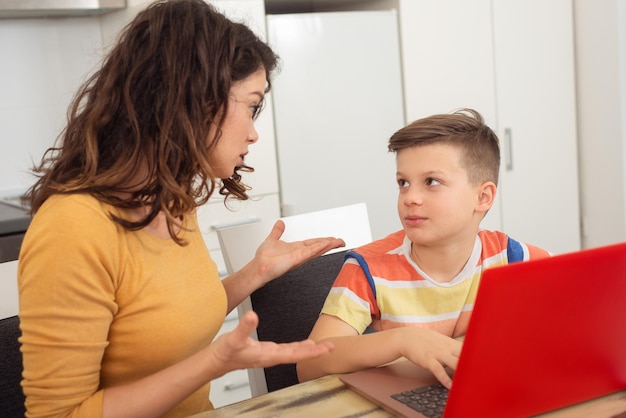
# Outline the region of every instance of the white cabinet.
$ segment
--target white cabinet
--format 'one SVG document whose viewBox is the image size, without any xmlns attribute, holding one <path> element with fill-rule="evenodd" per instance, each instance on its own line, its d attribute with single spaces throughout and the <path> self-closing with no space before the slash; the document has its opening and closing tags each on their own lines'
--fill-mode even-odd
<svg viewBox="0 0 626 418">
<path fill-rule="evenodd" d="M 267 17 L 269 43 L 283 60 L 282 69 L 274 84 L 274 111 L 280 178 L 282 215 L 288 216 L 364 202 L 367 206 L 373 237 L 377 239 L 401 228 L 396 209 L 397 192 L 394 155 L 387 151 L 387 141 L 393 132 L 404 125 L 400 53 L 396 10 L 271 15 Z"/>
<path fill-rule="evenodd" d="M 505 156 L 501 185 L 502 229 L 513 236 L 560 253 L 577 250 L 581 247 L 578 161 L 574 56 L 573 13 L 571 0 L 493 0 L 494 41 L 498 135 L 503 143 Z"/>
<path fill-rule="evenodd" d="M 600 1 L 574 0 L 576 37 L 576 64 L 578 119 L 580 147 L 581 196 L 583 212 L 583 245 L 588 248 L 626 241 L 626 2 L 622 0 L 606 0 Z"/>
<path fill-rule="evenodd" d="M 483 227 L 502 230 L 517 239 L 543 247 L 557 254 L 580 249 L 581 239 L 574 69 L 572 0 L 390 0 L 361 2 L 353 8 L 398 8 L 402 71 L 405 122 L 436 113 L 447 113 L 459 108 L 470 107 L 479 111 L 500 138 L 503 159 L 497 201 L 483 223 Z M 376 199 L 375 207 L 388 201 L 390 205 L 371 214 L 375 238 L 393 228 L 377 225 L 383 220 L 395 219 L 395 192 L 392 185 L 382 182 L 389 167 L 367 151 L 372 150 L 384 159 L 385 147 L 372 142 L 351 145 L 355 130 L 371 120 L 381 120 L 380 114 L 370 117 L 360 110 L 358 103 L 368 103 L 373 109 L 380 100 L 353 100 L 352 105 L 337 108 L 345 99 L 344 87 L 355 84 L 380 63 L 390 66 L 391 60 L 382 58 L 372 41 L 367 54 L 368 64 L 356 70 L 345 64 L 331 75 L 324 73 L 324 57 L 312 61 L 309 42 L 296 37 L 308 27 L 320 38 L 323 25 L 306 23 L 275 29 L 290 32 L 279 45 L 272 37 L 272 25 L 277 26 L 280 15 L 270 16 L 270 43 L 274 42 L 284 58 L 284 67 L 276 82 L 275 114 L 281 183 L 281 203 L 284 215 L 318 209 L 329 200 L 340 203 L 352 193 Z M 380 86 L 395 90 L 394 77 L 369 76 L 368 81 L 361 82 L 367 95 Z M 337 121 L 355 116 L 361 118 L 352 131 L 341 131 Z M 382 143 L 404 123 L 397 122 L 385 132 L 375 131 Z M 334 38 L 334 45 L 324 50 L 327 55 L 352 33 L 346 30 Z M 315 153 L 314 145 L 331 142 L 331 153 Z M 312 173 L 315 180 L 302 184 L 303 172 Z M 381 26 L 371 26 L 371 32 L 381 38 Z M 318 181 L 327 172 L 331 172 L 335 180 Z M 394 195 L 377 196 L 384 187 Z M 335 161 L 337 153 L 343 157 L 343 165 Z M 363 180 L 373 174 L 378 181 Z M 333 61 L 340 62 L 348 52 Z M 300 82 L 288 84 L 287 78 Z M 352 53 L 355 48 L 342 48 Z"/>
<path fill-rule="evenodd" d="M 573 17 L 571 0 L 406 0 L 399 0 L 406 118 L 408 122 L 435 113 L 446 113 L 462 107 L 473 107 L 481 113 L 500 138 L 503 157 L 498 202 L 487 216 L 483 226 L 502 230 L 517 239 L 540 246 L 555 253 L 577 250 L 581 246 L 574 72 L 573 35 Z"/>
<path fill-rule="evenodd" d="M 456 109 L 470 107 L 480 112 L 491 127 L 496 127 L 496 109 L 493 55 L 493 34 L 491 20 L 491 0 L 399 0 L 402 47 L 405 111 L 406 123 L 437 113 L 448 113 Z M 501 229 L 500 202 L 496 201 L 483 222 L 483 227 L 490 229 Z"/>
</svg>

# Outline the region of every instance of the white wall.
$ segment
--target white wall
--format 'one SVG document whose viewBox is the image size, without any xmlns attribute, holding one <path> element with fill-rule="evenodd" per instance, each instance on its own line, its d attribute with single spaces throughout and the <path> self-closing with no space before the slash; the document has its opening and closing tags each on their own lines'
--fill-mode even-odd
<svg viewBox="0 0 626 418">
<path fill-rule="evenodd" d="M 574 0 L 576 47 L 577 87 L 581 195 L 581 203 L 583 218 L 583 247 L 592 247 L 626 241 L 626 29 L 626 0 Z"/>
<path fill-rule="evenodd" d="M 126 9 L 100 16 L 57 18 L 0 19 L 0 148 L 0 197 L 19 194 L 29 187 L 36 180 L 29 172 L 34 163 L 39 163 L 46 149 L 53 145 L 56 138 L 65 125 L 67 109 L 73 96 L 86 77 L 92 74 L 108 46 L 114 41 L 119 31 L 141 10 L 149 4 L 152 0 L 128 0 Z M 210 0 L 217 8 L 228 13 L 232 19 L 244 21 L 261 36 L 265 37 L 264 21 L 250 18 L 260 12 L 264 16 L 263 3 L 256 0 Z M 257 173 L 247 182 L 253 186 L 263 181 L 267 182 L 267 177 L 277 177 L 275 160 L 273 166 L 265 168 L 263 177 Z M 260 130 L 273 132 L 273 126 L 266 128 L 272 117 L 259 118 Z M 274 152 L 274 147 L 262 145 L 254 148 L 260 153 Z M 251 156 L 250 163 L 263 156 Z"/>
<path fill-rule="evenodd" d="M 620 89 L 621 104 L 620 108 L 621 122 L 621 134 L 622 154 L 621 166 L 622 168 L 622 207 L 625 208 L 623 214 L 626 219 L 626 0 L 620 0 L 618 3 L 617 20 L 618 18 L 618 40 L 619 68 L 618 73 Z M 622 241 L 626 240 L 626 222 L 623 230 L 623 234 L 617 241 Z"/>
<path fill-rule="evenodd" d="M 64 124 L 66 108 L 77 87 L 99 58 L 101 45 L 111 40 L 112 28 L 122 22 L 113 22 L 100 33 L 99 19 L 95 17 L 79 18 L 29 19 L 0 19 L 0 148 L 0 196 L 24 189 L 34 180 L 27 172 L 33 160 L 38 161 L 44 150 L 50 146 Z M 581 198 L 583 218 L 583 247 L 592 247 L 626 240 L 626 103 L 626 0 L 573 0 L 575 13 L 577 92 L 579 123 Z M 130 7 L 145 4 L 145 0 L 129 0 Z M 396 2 L 385 0 L 387 4 Z"/>
<path fill-rule="evenodd" d="M 34 179 L 28 172 L 34 161 L 39 162 L 44 151 L 51 146 L 64 124 L 67 107 L 78 85 L 99 60 L 101 44 L 100 27 L 97 18 L 52 18 L 48 19 L 0 19 L 0 127 L 0 194 L 6 194 L 16 190 L 22 190 L 31 185 Z"/>
</svg>

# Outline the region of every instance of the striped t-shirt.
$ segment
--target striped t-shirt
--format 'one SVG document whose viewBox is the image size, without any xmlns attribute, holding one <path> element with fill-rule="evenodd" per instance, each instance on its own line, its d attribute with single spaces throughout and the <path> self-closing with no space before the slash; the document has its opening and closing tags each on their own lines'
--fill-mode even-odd
<svg viewBox="0 0 626 418">
<path fill-rule="evenodd" d="M 548 257 L 550 253 L 537 247 L 517 242 L 501 232 L 481 230 L 477 235 L 471 256 L 461 272 L 451 282 L 441 283 L 429 278 L 410 257 L 411 244 L 402 229 L 382 239 L 366 245 L 348 253 L 342 269 L 331 289 L 323 307 L 322 313 L 338 317 L 362 334 L 368 327 L 376 331 L 402 326 L 418 326 L 435 330 L 447 336 L 456 337 L 465 334 L 474 302 L 481 274 L 484 269 L 513 262 Z"/>
</svg>

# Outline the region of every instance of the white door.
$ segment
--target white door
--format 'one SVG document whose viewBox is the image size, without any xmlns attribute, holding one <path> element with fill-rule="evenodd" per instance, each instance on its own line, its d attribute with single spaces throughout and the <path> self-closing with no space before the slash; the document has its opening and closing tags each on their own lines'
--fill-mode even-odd
<svg viewBox="0 0 626 418">
<path fill-rule="evenodd" d="M 574 64 L 573 14 L 571 0 L 493 0 L 495 66 L 498 120 L 498 134 L 502 142 L 504 155 L 501 183 L 502 229 L 517 239 L 540 246 L 555 253 L 574 251 L 581 248 Z"/>
<path fill-rule="evenodd" d="M 397 213 L 397 191 L 394 156 L 387 151 L 387 143 L 390 136 L 404 125 L 397 17 L 395 11 L 361 11 L 280 15 L 268 15 L 268 41 L 282 59 L 282 70 L 274 80 L 273 91 L 282 214 L 288 216 L 366 201 L 372 229 L 374 240 L 401 228 Z"/>
<path fill-rule="evenodd" d="M 491 0 L 400 0 L 402 55 L 407 123 L 420 118 L 440 113 L 449 113 L 460 108 L 472 108 L 478 111 L 492 129 L 496 130 L 496 116 L 495 85 L 493 69 L 493 34 L 491 8 Z M 497 200 L 480 226 L 486 229 L 502 230 L 500 197 L 498 192 Z"/>
<path fill-rule="evenodd" d="M 460 107 L 472 107 L 480 112 L 499 136 L 503 157 L 497 202 L 481 226 L 490 229 L 499 229 L 519 240 L 540 246 L 557 254 L 580 249 L 580 227 L 572 14 L 571 0 L 400 0 L 400 10 L 407 121 L 437 113 L 448 113 Z"/>
</svg>

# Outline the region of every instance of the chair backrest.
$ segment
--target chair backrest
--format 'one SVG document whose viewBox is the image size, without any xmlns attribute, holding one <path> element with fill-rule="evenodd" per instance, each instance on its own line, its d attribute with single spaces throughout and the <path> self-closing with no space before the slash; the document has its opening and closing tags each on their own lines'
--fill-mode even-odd
<svg viewBox="0 0 626 418">
<path fill-rule="evenodd" d="M 301 340 L 307 338 L 331 286 L 341 267 L 345 251 L 371 242 L 372 238 L 367 208 L 365 203 L 351 205 L 281 218 L 287 226 L 281 239 L 285 241 L 296 241 L 314 237 L 331 236 L 342 238 L 346 242 L 346 247 L 332 250 L 317 259 L 312 260 L 276 279 L 255 292 L 238 307 L 239 316 L 252 309 L 259 315 L 260 321 L 255 338 L 281 342 Z M 240 269 L 254 257 L 256 250 L 269 233 L 275 221 L 268 221 L 245 224 L 217 230 L 219 240 L 227 270 L 231 273 Z M 252 397 L 296 383 L 295 364 L 265 369 L 248 369 Z M 281 310 L 280 315 L 274 315 L 274 309 Z"/>
<path fill-rule="evenodd" d="M 252 307 L 259 317 L 259 325 L 257 329 L 257 336 L 260 341 L 273 341 L 279 343 L 286 343 L 307 339 L 319 315 L 324 302 L 333 283 L 343 264 L 344 255 L 347 250 L 317 257 L 290 271 L 254 292 L 250 297 Z M 271 392 L 298 383 L 295 364 L 282 364 L 264 369 L 267 391 Z"/>
<path fill-rule="evenodd" d="M 14 316 L 0 319 L 0 416 L 4 418 L 23 418 L 25 415 L 25 408 L 24 404 L 25 400 L 21 385 L 23 367 L 22 360 L 22 356 L 18 339 L 21 335 L 18 316 Z"/>
</svg>

